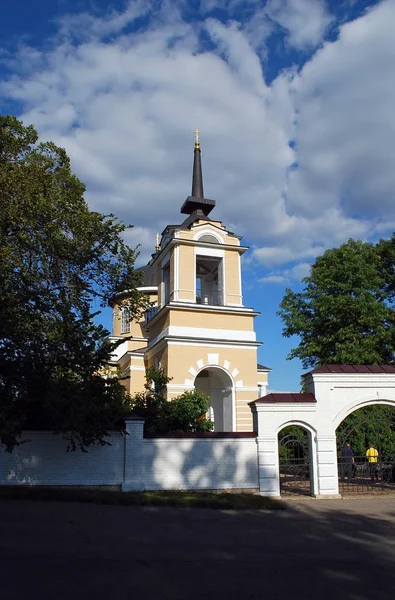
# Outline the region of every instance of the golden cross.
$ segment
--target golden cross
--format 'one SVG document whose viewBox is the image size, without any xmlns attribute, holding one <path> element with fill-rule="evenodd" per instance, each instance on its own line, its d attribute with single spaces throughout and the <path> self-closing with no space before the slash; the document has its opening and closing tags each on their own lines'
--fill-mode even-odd
<svg viewBox="0 0 395 600">
<path fill-rule="evenodd" d="M 156 251 L 159 251 L 160 247 L 159 240 L 160 242 L 160 236 L 158 232 L 156 235 L 156 245 L 155 247 Z"/>
<path fill-rule="evenodd" d="M 196 129 L 194 130 L 195 138 L 195 147 L 197 147 L 198 148 L 200 144 L 199 143 L 199 134 L 202 133 L 198 130 L 200 129 Z"/>
</svg>

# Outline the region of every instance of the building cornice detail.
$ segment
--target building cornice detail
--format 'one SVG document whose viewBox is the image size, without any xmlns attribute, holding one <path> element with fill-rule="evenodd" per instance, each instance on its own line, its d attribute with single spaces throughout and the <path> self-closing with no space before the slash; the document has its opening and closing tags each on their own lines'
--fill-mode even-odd
<svg viewBox="0 0 395 600">
<path fill-rule="evenodd" d="M 148 359 L 157 352 L 163 349 L 167 346 L 176 345 L 199 347 L 215 347 L 223 349 L 237 348 L 241 350 L 255 350 L 260 347 L 263 343 L 258 341 L 254 342 L 213 339 L 168 336 L 164 336 L 148 345 L 145 355 Z"/>
</svg>

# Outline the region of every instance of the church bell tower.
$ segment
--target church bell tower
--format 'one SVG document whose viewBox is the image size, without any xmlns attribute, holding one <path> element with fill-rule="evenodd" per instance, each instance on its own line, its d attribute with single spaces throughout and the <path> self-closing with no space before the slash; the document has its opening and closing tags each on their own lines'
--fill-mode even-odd
<svg viewBox="0 0 395 600">
<path fill-rule="evenodd" d="M 191 193 L 182 205 L 181 212 L 186 217 L 180 225 L 168 225 L 158 240 L 155 254 L 144 270 L 144 283 L 141 290 L 148 294 L 154 305 L 141 323 L 132 323 L 130 331 L 122 333 L 122 307 L 114 305 L 114 336 L 132 335 L 130 340 L 117 349 L 117 365 L 130 373 L 130 393 L 143 389 L 145 367 L 161 367 L 172 380 L 168 385 L 168 399 L 177 396 L 186 390 L 198 389 L 210 396 L 210 416 L 214 421 L 215 431 L 252 431 L 251 411 L 247 403 L 266 393 L 268 368 L 257 364 L 257 348 L 261 344 L 255 340 L 254 319 L 258 313 L 243 305 L 241 267 L 241 257 L 248 248 L 241 245 L 239 237 L 225 228 L 224 224 L 210 217 L 216 202 L 204 197 L 199 131 L 196 129 Z"/>
</svg>

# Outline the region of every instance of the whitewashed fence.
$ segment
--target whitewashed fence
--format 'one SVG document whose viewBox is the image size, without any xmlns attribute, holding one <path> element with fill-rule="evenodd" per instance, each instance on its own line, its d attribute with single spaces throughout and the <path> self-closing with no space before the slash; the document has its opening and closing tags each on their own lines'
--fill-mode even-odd
<svg viewBox="0 0 395 600">
<path fill-rule="evenodd" d="M 31 441 L 17 447 L 11 454 L 0 448 L 0 485 L 49 485 L 116 486 L 124 490 L 220 490 L 231 489 L 258 490 L 263 496 L 280 496 L 278 433 L 288 425 L 298 425 L 304 428 L 308 435 L 311 469 L 311 493 L 317 497 L 338 497 L 338 479 L 336 429 L 343 419 L 357 409 L 375 404 L 395 407 L 395 367 L 352 367 L 337 369 L 324 366 L 304 377 L 308 394 L 270 394 L 251 403 L 255 433 L 206 434 L 203 438 L 194 436 L 149 438 L 143 436 L 143 421 L 139 419 L 126 419 L 127 435 L 115 434 L 110 437 L 111 446 L 91 446 L 88 452 L 66 452 L 66 442 L 50 433 L 29 432 L 23 437 Z"/>
<path fill-rule="evenodd" d="M 222 437 L 218 434 L 200 437 L 143 438 L 143 421 L 138 419 L 126 419 L 126 436 L 115 432 L 109 439 L 111 446 L 90 446 L 87 452 L 67 452 L 67 442 L 49 432 L 26 432 L 23 437 L 27 442 L 18 446 L 11 454 L 0 448 L 0 485 L 35 485 L 118 486 L 124 490 L 150 490 L 181 489 L 190 490 L 213 489 L 217 490 L 230 489 L 258 490 L 257 442 L 254 434 L 247 436 L 236 433 Z"/>
</svg>

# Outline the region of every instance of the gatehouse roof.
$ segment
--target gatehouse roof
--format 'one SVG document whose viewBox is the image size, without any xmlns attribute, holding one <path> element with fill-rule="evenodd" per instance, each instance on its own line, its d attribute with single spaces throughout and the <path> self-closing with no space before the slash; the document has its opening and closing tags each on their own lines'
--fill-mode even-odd
<svg viewBox="0 0 395 600">
<path fill-rule="evenodd" d="M 395 373 L 395 365 L 360 365 L 338 364 L 328 364 L 316 368 L 302 375 L 305 376 L 311 374 L 323 374 L 327 373 L 338 374 L 366 374 Z"/>
<path fill-rule="evenodd" d="M 317 401 L 313 394 L 309 393 L 271 393 L 252 402 L 255 403 L 316 403 Z"/>
</svg>

